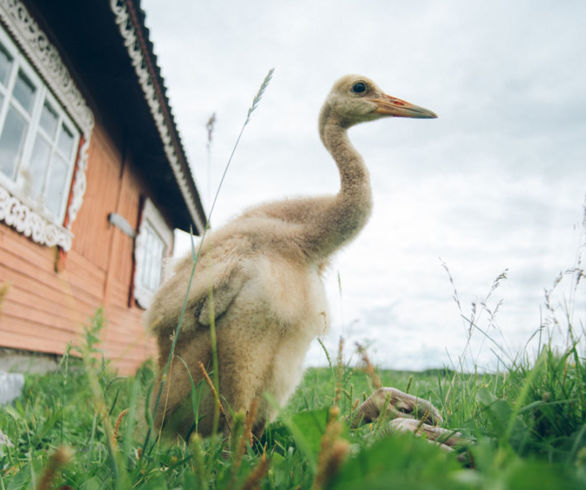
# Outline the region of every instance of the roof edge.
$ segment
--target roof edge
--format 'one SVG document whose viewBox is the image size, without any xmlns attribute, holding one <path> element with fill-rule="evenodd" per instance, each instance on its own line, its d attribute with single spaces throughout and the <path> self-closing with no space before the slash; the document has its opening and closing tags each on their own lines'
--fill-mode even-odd
<svg viewBox="0 0 586 490">
<path fill-rule="evenodd" d="M 164 83 L 152 49 L 152 44 L 148 39 L 148 31 L 144 25 L 144 13 L 141 9 L 142 21 L 132 0 L 110 0 L 110 7 L 115 17 L 115 22 L 118 27 L 144 95 L 163 145 L 165 153 L 192 220 L 196 227 L 196 232 L 203 233 L 206 225 L 206 217 L 196 185 L 188 164 L 184 149 L 181 143 L 179 133 L 170 109 L 170 104 L 165 92 Z"/>
</svg>

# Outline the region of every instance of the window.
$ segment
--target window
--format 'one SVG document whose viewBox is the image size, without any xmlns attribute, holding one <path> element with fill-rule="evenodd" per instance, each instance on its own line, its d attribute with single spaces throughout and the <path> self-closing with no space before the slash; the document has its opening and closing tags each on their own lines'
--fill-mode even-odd
<svg viewBox="0 0 586 490">
<path fill-rule="evenodd" d="M 165 278 L 165 261 L 172 251 L 173 237 L 172 231 L 167 225 L 164 219 L 151 201 L 146 200 L 143 210 L 143 215 L 135 245 L 135 256 L 136 264 L 134 290 L 134 296 L 140 306 L 146 309 L 150 304 L 153 296 Z"/>
<path fill-rule="evenodd" d="M 24 57 L 4 32 L 0 28 L 0 184 L 37 212 L 56 224 L 62 224 L 64 218 L 79 140 L 79 131 L 49 90 Z"/>
<path fill-rule="evenodd" d="M 139 282 L 140 286 L 153 293 L 156 291 L 161 282 L 165 249 L 165 244 L 163 240 L 153 227 L 149 220 L 144 225 L 144 248 L 143 263 L 140 272 Z"/>
</svg>

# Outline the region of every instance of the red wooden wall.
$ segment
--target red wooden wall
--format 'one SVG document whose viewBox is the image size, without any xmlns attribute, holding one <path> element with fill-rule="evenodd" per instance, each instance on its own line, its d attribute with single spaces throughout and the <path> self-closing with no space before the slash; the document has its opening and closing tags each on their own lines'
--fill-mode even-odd
<svg viewBox="0 0 586 490">
<path fill-rule="evenodd" d="M 99 307 L 103 306 L 107 322 L 102 334 L 102 349 L 122 374 L 131 374 L 143 360 L 155 353 L 155 342 L 145 331 L 141 321 L 143 311 L 132 302 L 133 240 L 107 221 L 108 213 L 116 212 L 125 218 L 135 230 L 138 226 L 140 198 L 143 187 L 136 173 L 130 156 L 123 156 L 100 125 L 96 124 L 91 140 L 87 174 L 87 188 L 82 206 L 72 227 L 74 238 L 61 272 L 55 273 L 56 249 L 38 245 L 0 222 L 0 283 L 7 282 L 11 285 L 0 306 L 0 346 L 62 354 L 68 341 L 80 339 L 83 326 Z"/>
</svg>

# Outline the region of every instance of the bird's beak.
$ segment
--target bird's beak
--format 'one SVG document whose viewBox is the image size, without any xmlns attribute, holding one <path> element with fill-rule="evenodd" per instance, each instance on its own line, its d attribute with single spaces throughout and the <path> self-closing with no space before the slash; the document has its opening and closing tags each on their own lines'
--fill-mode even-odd
<svg viewBox="0 0 586 490">
<path fill-rule="evenodd" d="M 422 107 L 410 103 L 383 93 L 375 98 L 370 98 L 370 100 L 378 106 L 374 112 L 378 114 L 398 117 L 421 118 L 437 118 L 437 115 L 433 112 Z"/>
</svg>

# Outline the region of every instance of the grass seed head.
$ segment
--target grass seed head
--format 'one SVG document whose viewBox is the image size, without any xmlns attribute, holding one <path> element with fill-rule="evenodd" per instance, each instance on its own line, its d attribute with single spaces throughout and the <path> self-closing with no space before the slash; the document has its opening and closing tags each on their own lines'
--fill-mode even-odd
<svg viewBox="0 0 586 490">
<path fill-rule="evenodd" d="M 38 490 L 47 490 L 51 488 L 54 481 L 59 470 L 73 459 L 73 452 L 70 448 L 63 446 L 59 446 L 49 457 L 47 465 L 44 470 L 38 485 Z"/>
<path fill-rule="evenodd" d="M 254 469 L 249 475 L 247 479 L 242 488 L 242 490 L 250 490 L 260 488 L 260 482 L 264 477 L 267 473 L 269 468 L 269 461 L 266 455 L 266 445 L 265 445 L 262 456 L 260 461 Z"/>
</svg>

